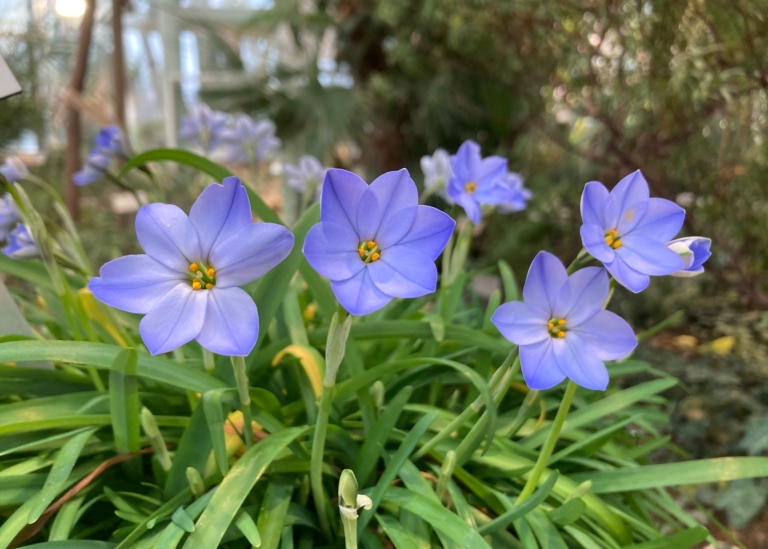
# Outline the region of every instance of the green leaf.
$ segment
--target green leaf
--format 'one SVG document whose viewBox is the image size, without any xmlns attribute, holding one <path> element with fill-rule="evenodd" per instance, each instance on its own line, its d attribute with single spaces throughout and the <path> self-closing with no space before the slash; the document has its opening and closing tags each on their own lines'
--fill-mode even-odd
<svg viewBox="0 0 768 549">
<path fill-rule="evenodd" d="M 768 476 L 768 458 L 756 457 L 727 457 L 689 461 L 669 464 L 651 465 L 613 470 L 573 474 L 571 478 L 579 482 L 592 480 L 592 491 L 597 494 L 610 493 L 685 485 L 727 481 L 740 479 L 764 477 Z"/>
<path fill-rule="evenodd" d="M 397 520 L 389 515 L 385 515 L 375 514 L 376 519 L 383 529 L 385 534 L 390 540 L 396 549 L 420 549 L 419 539 L 414 537 L 412 533 Z"/>
<path fill-rule="evenodd" d="M 229 470 L 229 457 L 227 452 L 224 425 L 225 418 L 222 406 L 223 397 L 228 393 L 234 392 L 234 389 L 218 389 L 207 392 L 203 394 L 202 405 L 205 415 L 211 442 L 213 447 L 215 459 L 222 476 L 226 475 Z"/>
<path fill-rule="evenodd" d="M 250 514 L 243 510 L 237 517 L 235 520 L 235 525 L 246 538 L 252 546 L 258 547 L 262 547 L 262 540 L 258 529 Z M 279 542 L 279 534 L 277 539 Z"/>
<path fill-rule="evenodd" d="M 68 478 L 86 443 L 96 431 L 96 429 L 90 429 L 73 437 L 63 445 L 56 458 L 43 488 L 35 499 L 35 504 L 31 507 L 27 521 L 29 525 L 37 521 L 54 499 L 64 488 Z"/>
<path fill-rule="evenodd" d="M 271 462 L 293 441 L 309 432 L 311 428 L 295 428 L 286 429 L 273 434 L 251 447 L 232 468 L 224 479 L 196 524 L 196 530 L 190 536 L 183 547 L 187 549 L 194 549 L 200 547 L 217 547 L 227 529 L 234 519 L 242 504 L 255 484 L 262 476 Z"/>
<path fill-rule="evenodd" d="M 512 270 L 508 263 L 503 259 L 498 261 L 498 267 L 501 278 L 504 291 L 504 301 L 507 302 L 520 300 L 520 295 L 517 283 Z"/>
<path fill-rule="evenodd" d="M 697 526 L 665 537 L 638 544 L 626 546 L 626 549 L 685 549 L 702 542 L 706 539 L 709 533 L 707 529 L 702 526 Z"/>
<path fill-rule="evenodd" d="M 118 353 L 113 363 L 109 378 L 110 411 L 116 451 L 120 454 L 138 452 L 140 448 L 140 433 L 139 414 L 140 406 L 137 375 L 138 367 L 138 357 L 135 349 L 126 349 Z M 140 474 L 139 460 L 131 460 L 134 466 L 132 473 L 137 479 Z"/>
<path fill-rule="evenodd" d="M 172 523 L 185 532 L 190 533 L 195 530 L 195 525 L 193 519 L 186 512 L 183 506 L 181 506 L 172 514 L 171 519 Z"/>
<path fill-rule="evenodd" d="M 394 487 L 388 487 L 384 495 L 383 501 L 407 510 L 421 517 L 436 530 L 443 534 L 461 547 L 476 549 L 491 549 L 479 533 L 461 520 L 458 516 L 431 500 L 425 497 L 406 489 Z"/>
<path fill-rule="evenodd" d="M 526 516 L 531 511 L 540 505 L 549 495 L 556 483 L 559 475 L 557 471 L 552 471 L 545 482 L 527 499 L 519 505 L 514 506 L 498 517 L 480 527 L 478 531 L 483 535 L 490 534 L 501 529 L 505 529 L 514 521 Z"/>
<path fill-rule="evenodd" d="M 577 497 L 569 500 L 559 507 L 554 509 L 548 513 L 549 519 L 554 523 L 562 526 L 577 521 L 583 514 L 586 510 L 586 505 L 582 499 Z"/>
<path fill-rule="evenodd" d="M 170 161 L 189 166 L 211 176 L 218 182 L 233 175 L 229 170 L 201 156 L 186 150 L 180 149 L 160 148 L 144 152 L 130 159 L 123 167 L 118 175 L 120 179 L 133 169 L 144 165 L 148 162 L 159 161 Z M 279 216 L 263 202 L 259 196 L 246 186 L 252 209 L 262 220 L 273 223 L 280 223 Z"/>
<path fill-rule="evenodd" d="M 61 541 L 54 541 L 25 546 L 28 549 L 106 549 L 112 549 L 116 547 L 115 543 L 100 541 L 74 540 L 65 540 Z"/>
<path fill-rule="evenodd" d="M 283 529 L 286 525 L 286 518 L 294 488 L 294 483 L 292 479 L 277 479 L 268 485 L 258 518 L 258 531 L 261 536 L 261 549 L 277 549 Z"/>
<path fill-rule="evenodd" d="M 192 413 L 189 423 L 182 434 L 174 455 L 171 469 L 168 474 L 164 492 L 166 500 L 187 489 L 186 468 L 191 467 L 203 472 L 208 457 L 212 448 L 212 443 L 207 425 L 207 419 L 203 407 L 198 405 Z"/>
<path fill-rule="evenodd" d="M 337 304 L 335 297 L 330 287 L 330 283 L 319 275 L 308 263 L 303 257 L 299 265 L 299 271 L 302 278 L 306 283 L 309 289 L 317 303 L 319 309 L 326 320 L 330 320 L 334 313 L 336 312 Z"/>
<path fill-rule="evenodd" d="M 117 355 L 123 348 L 118 346 L 101 343 L 70 341 L 36 341 L 19 341 L 0 343 L 0 363 L 45 360 L 62 363 L 87 365 L 102 369 L 110 369 Z M 211 389 L 226 387 L 225 383 L 191 367 L 162 357 L 153 357 L 145 353 L 138 353 L 138 376 L 166 384 L 179 390 L 188 390 L 198 392 L 204 392 Z"/>
<path fill-rule="evenodd" d="M 539 509 L 535 509 L 530 513 L 526 515 L 525 519 L 528 523 L 533 531 L 538 541 L 539 545 L 542 549 L 569 549 L 558 530 L 543 511 Z"/>
</svg>

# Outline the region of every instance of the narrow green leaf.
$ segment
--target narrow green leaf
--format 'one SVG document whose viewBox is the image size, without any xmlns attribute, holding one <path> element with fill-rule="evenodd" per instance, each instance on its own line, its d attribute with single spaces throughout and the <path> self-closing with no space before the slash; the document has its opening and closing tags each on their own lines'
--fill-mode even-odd
<svg viewBox="0 0 768 549">
<path fill-rule="evenodd" d="M 244 510 L 235 518 L 235 525 L 246 538 L 252 546 L 258 547 L 262 547 L 262 542 L 258 528 L 249 513 Z M 279 542 L 279 535 L 277 539 Z"/>
<path fill-rule="evenodd" d="M 502 280 L 502 284 L 504 291 L 504 301 L 507 302 L 520 300 L 520 295 L 517 283 L 512 270 L 508 263 L 503 259 L 498 261 L 499 272 Z"/>
<path fill-rule="evenodd" d="M 138 357 L 135 349 L 125 349 L 116 356 L 111 369 L 109 379 L 110 411 L 116 451 L 120 454 L 132 453 L 140 450 L 140 435 L 139 412 L 140 406 L 137 375 L 138 367 Z M 128 471 L 137 479 L 140 473 L 140 461 L 135 459 L 128 462 L 133 467 Z"/>
<path fill-rule="evenodd" d="M 47 542 L 25 546 L 29 549 L 112 549 L 116 547 L 115 543 L 100 541 L 78 540 L 65 540 L 61 541 L 57 541 Z"/>
<path fill-rule="evenodd" d="M 217 389 L 203 393 L 202 404 L 215 457 L 219 470 L 224 477 L 229 470 L 229 457 L 227 452 L 224 425 L 225 418 L 222 406 L 222 401 L 226 394 L 235 391 L 231 389 Z"/>
<path fill-rule="evenodd" d="M 525 519 L 528 523 L 533 531 L 542 549 L 569 549 L 558 530 L 541 509 L 536 509 L 526 515 Z"/>
<path fill-rule="evenodd" d="M 639 416 L 633 416 L 617 422 L 607 427 L 589 435 L 573 443 L 550 457 L 547 464 L 549 466 L 582 449 L 597 441 L 604 441 L 618 431 L 622 429 L 627 425 L 637 420 Z"/>
<path fill-rule="evenodd" d="M 212 448 L 212 443 L 203 406 L 197 406 L 190 418 L 190 422 L 184 430 L 173 457 L 172 466 L 167 478 L 164 493 L 166 499 L 170 499 L 186 489 L 188 485 L 186 478 L 186 468 L 191 467 L 203 472 L 208 457 Z"/>
<path fill-rule="evenodd" d="M 266 549 L 277 549 L 283 530 L 286 525 L 286 518 L 294 488 L 293 480 L 277 479 L 268 485 L 258 517 L 258 531 L 261 535 L 261 548 Z"/>
<path fill-rule="evenodd" d="M 597 494 L 619 492 L 714 482 L 721 482 L 740 479 L 768 477 L 768 457 L 724 457 L 667 464 L 651 465 L 607 471 L 599 471 L 574 474 L 570 477 L 580 483 L 586 480 L 592 481 L 592 491 Z"/>
<path fill-rule="evenodd" d="M 64 488 L 71 472 L 89 438 L 95 433 L 97 429 L 90 429 L 73 437 L 63 445 L 56 458 L 43 488 L 35 499 L 34 504 L 31 508 L 27 519 L 28 525 L 37 521 L 53 500 Z"/>
<path fill-rule="evenodd" d="M 326 320 L 330 320 L 333 315 L 336 311 L 337 303 L 330 286 L 329 282 L 321 277 L 308 263 L 303 257 L 299 265 L 299 271 L 302 278 L 306 283 L 316 302 L 321 313 Z"/>
<path fill-rule="evenodd" d="M 182 539 L 186 533 L 184 529 L 178 526 L 173 521 L 168 524 L 156 538 L 152 549 L 174 549 Z M 213 489 L 194 501 L 186 508 L 185 512 L 187 516 L 194 520 L 201 514 L 215 492 L 217 488 Z"/>
<path fill-rule="evenodd" d="M 476 549 L 491 549 L 479 533 L 461 520 L 458 516 L 431 500 L 406 489 L 394 487 L 388 487 L 383 498 L 385 502 L 407 510 L 421 517 L 436 530 L 442 533 L 461 547 Z"/>
<path fill-rule="evenodd" d="M 580 518 L 586 510 L 586 505 L 581 498 L 575 498 L 566 502 L 562 505 L 554 509 L 548 513 L 549 519 L 554 523 L 562 526 L 574 522 Z"/>
<path fill-rule="evenodd" d="M 411 532 L 393 517 L 386 515 L 375 514 L 376 519 L 383 529 L 385 533 L 396 549 L 420 549 L 419 539 L 413 536 Z"/>
<path fill-rule="evenodd" d="M 478 531 L 483 535 L 489 534 L 501 529 L 506 529 L 512 522 L 525 516 L 531 511 L 540 505 L 549 495 L 558 479 L 558 471 L 552 471 L 540 488 L 521 504 L 510 509 L 490 522 L 481 526 Z"/>
<path fill-rule="evenodd" d="M 193 519 L 186 512 L 183 506 L 181 506 L 173 513 L 171 519 L 172 523 L 186 532 L 190 533 L 195 530 L 195 525 Z"/>
<path fill-rule="evenodd" d="M 217 547 L 227 529 L 234 519 L 243 502 L 255 484 L 262 476 L 271 462 L 293 441 L 309 432 L 311 428 L 287 428 L 270 436 L 251 447 L 232 468 L 222 482 L 197 523 L 196 528 L 183 547 L 189 549 Z"/>
<path fill-rule="evenodd" d="M 709 534 L 708 530 L 702 526 L 697 526 L 674 534 L 646 542 L 634 545 L 626 546 L 626 549 L 686 549 L 704 541 Z"/>
<path fill-rule="evenodd" d="M 86 497 L 81 495 L 70 500 L 63 504 L 60 509 L 56 512 L 50 531 L 48 539 L 49 542 L 58 541 L 63 541 L 68 539 L 73 528 L 77 521 L 79 512 L 82 505 Z"/>
</svg>

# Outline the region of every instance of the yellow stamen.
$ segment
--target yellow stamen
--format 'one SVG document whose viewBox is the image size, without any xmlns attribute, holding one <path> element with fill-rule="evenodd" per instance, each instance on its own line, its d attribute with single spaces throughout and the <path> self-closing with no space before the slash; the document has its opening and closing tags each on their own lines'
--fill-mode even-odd
<svg viewBox="0 0 768 549">
<path fill-rule="evenodd" d="M 207 283 L 205 286 L 205 288 L 209 290 L 210 289 L 214 286 L 210 283 Z"/>
<path fill-rule="evenodd" d="M 564 338 L 566 335 L 565 331 L 560 331 L 558 332 L 557 333 L 557 337 L 560 338 Z"/>
<path fill-rule="evenodd" d="M 209 268 L 207 271 L 208 278 L 209 277 L 214 277 L 216 272 L 214 268 Z"/>
<path fill-rule="evenodd" d="M 565 324 L 566 323 L 565 319 L 559 319 L 557 322 L 557 324 L 561 326 Z"/>
<path fill-rule="evenodd" d="M 197 280 L 196 280 L 192 282 L 192 286 L 194 290 L 200 290 L 202 286 L 202 284 Z"/>
<path fill-rule="evenodd" d="M 367 245 L 368 249 L 372 249 L 377 246 L 376 245 L 375 241 L 371 240 L 367 242 Z"/>
<path fill-rule="evenodd" d="M 548 329 L 551 330 L 554 328 L 554 323 L 552 322 L 548 322 Z"/>
<path fill-rule="evenodd" d="M 622 244 L 623 243 L 619 240 L 615 240 L 611 245 L 613 249 L 618 249 Z"/>
<path fill-rule="evenodd" d="M 372 254 L 371 254 L 370 258 L 372 262 L 377 260 L 380 258 L 380 254 L 375 252 Z"/>
<path fill-rule="evenodd" d="M 465 191 L 469 194 L 473 194 L 477 188 L 477 184 L 471 181 L 466 183 L 464 187 Z"/>
<path fill-rule="evenodd" d="M 195 263 L 191 263 L 189 269 L 191 272 L 195 273 L 199 271 L 199 268 L 197 264 Z"/>
<path fill-rule="evenodd" d="M 361 258 L 364 257 L 364 256 L 366 252 L 364 248 L 362 247 L 361 247 L 357 249 Z"/>
<path fill-rule="evenodd" d="M 610 246 L 612 244 L 613 240 L 610 236 L 606 236 L 604 240 L 606 244 L 608 244 Z"/>
<path fill-rule="evenodd" d="M 612 237 L 610 238 L 615 238 L 617 235 L 617 233 L 615 229 L 611 229 L 608 233 L 608 236 Z"/>
</svg>

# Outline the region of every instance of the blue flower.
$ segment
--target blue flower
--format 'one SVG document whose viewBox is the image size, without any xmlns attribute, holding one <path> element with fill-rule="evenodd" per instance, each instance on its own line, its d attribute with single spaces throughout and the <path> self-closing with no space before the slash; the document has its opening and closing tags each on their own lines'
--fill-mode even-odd
<svg viewBox="0 0 768 549">
<path fill-rule="evenodd" d="M 383 174 L 369 185 L 353 173 L 339 169 L 329 169 L 323 184 L 321 198 L 321 221 L 310 229 L 305 240 L 303 252 L 311 266 L 320 274 L 330 279 L 333 292 L 343 307 L 353 315 L 365 315 L 381 308 L 394 298 L 412 298 L 422 296 L 435 291 L 437 280 L 437 270 L 434 262 L 441 253 L 454 229 L 455 223 L 451 217 L 432 207 L 418 205 L 418 194 L 415 184 L 405 169 Z"/>
<path fill-rule="evenodd" d="M 322 165 L 319 160 L 312 156 L 308 155 L 303 155 L 297 164 L 285 164 L 286 181 L 289 186 L 298 192 L 303 193 L 310 189 L 318 189 L 323 181 L 329 168 Z"/>
<path fill-rule="evenodd" d="M 259 324 L 256 306 L 250 296 L 239 287 L 263 275 L 285 258 L 293 247 L 293 236 L 284 226 L 267 223 L 254 223 L 246 190 L 237 177 L 227 177 L 221 185 L 215 183 L 206 188 L 194 203 L 188 216 L 176 206 L 158 203 L 141 207 L 136 218 L 137 239 L 147 255 L 128 255 L 109 262 L 101 268 L 100 276 L 90 281 L 89 288 L 98 299 L 121 310 L 145 315 L 139 326 L 142 337 L 151 354 L 166 353 L 194 339 L 207 349 L 218 354 L 244 356 L 250 352 L 257 341 Z"/>
<path fill-rule="evenodd" d="M 610 378 L 603 361 L 621 358 L 629 354 L 636 346 L 637 340 L 630 326 L 618 315 L 602 309 L 609 292 L 609 279 L 604 269 L 597 267 L 586 267 L 569 276 L 562 264 L 554 255 L 541 251 L 531 264 L 524 286 L 522 302 L 508 302 L 498 307 L 491 320 L 506 339 L 518 345 L 522 371 L 526 382 L 531 389 L 540 390 L 549 388 L 568 378 L 587 389 L 604 390 Z"/>
<path fill-rule="evenodd" d="M 234 127 L 222 132 L 221 140 L 228 145 L 229 153 L 229 159 L 234 162 L 247 163 L 258 163 L 263 161 L 280 146 L 281 142 L 275 135 L 275 124 L 267 118 L 255 122 L 249 115 L 241 114 L 236 118 Z"/>
<path fill-rule="evenodd" d="M 97 135 L 94 141 L 95 146 L 89 153 L 88 159 L 82 169 L 77 172 L 73 175 L 73 182 L 77 185 L 81 186 L 90 184 L 102 178 L 107 171 L 114 157 L 127 157 L 126 146 L 124 136 L 119 127 L 114 125 L 102 128 Z"/>
<path fill-rule="evenodd" d="M 188 141 L 199 143 L 205 151 L 209 151 L 215 148 L 219 144 L 228 122 L 230 116 L 225 113 L 211 110 L 206 104 L 197 104 L 190 109 L 190 113 L 182 118 L 180 131 L 179 133 L 181 138 Z"/>
<path fill-rule="evenodd" d="M 420 161 L 422 171 L 424 174 L 424 185 L 427 190 L 438 192 L 444 198 L 451 203 L 453 202 L 448 195 L 446 188 L 448 183 L 453 176 L 453 171 L 451 167 L 451 156 L 443 149 L 438 148 L 431 156 L 423 156 Z"/>
<path fill-rule="evenodd" d="M 16 157 L 10 155 L 1 166 L 0 164 L 0 174 L 10 183 L 14 183 L 20 181 L 30 172 L 24 163 Z"/>
<path fill-rule="evenodd" d="M 683 261 L 679 255 L 668 248 L 667 244 L 679 231 L 684 221 L 685 211 L 671 201 L 658 198 L 649 198 L 648 185 L 639 170 L 622 179 L 610 193 L 600 182 L 591 182 L 586 185 L 581 198 L 581 211 L 583 222 L 580 231 L 584 247 L 593 257 L 602 262 L 617 282 L 636 293 L 645 289 L 649 283 L 649 275 L 658 276 L 669 275 L 684 268 Z"/>
<path fill-rule="evenodd" d="M 119 127 L 115 125 L 111 125 L 101 129 L 95 139 L 95 145 L 98 150 L 102 151 L 105 155 L 114 156 L 127 156 L 123 133 Z"/>
<path fill-rule="evenodd" d="M 703 265 L 710 257 L 711 239 L 707 238 L 694 236 L 695 237 L 686 237 L 674 240 L 668 243 L 668 247 L 673 251 L 681 256 L 684 264 L 683 269 L 671 273 L 671 276 L 682 277 L 692 277 L 703 273 L 704 269 Z"/>
<path fill-rule="evenodd" d="M 510 194 L 510 198 L 501 203 L 497 206 L 497 210 L 502 213 L 511 213 L 524 210 L 527 206 L 527 201 L 532 198 L 532 194 L 530 190 L 524 187 L 524 182 L 522 178 L 518 173 L 512 172 L 508 172 L 501 181 L 507 188 Z"/>
<path fill-rule="evenodd" d="M 478 224 L 482 216 L 481 206 L 485 204 L 500 204 L 511 198 L 509 191 L 502 181 L 507 169 L 507 160 L 497 156 L 482 158 L 479 145 L 472 141 L 466 141 L 461 146 L 456 154 L 450 158 L 453 175 L 448 183 L 448 193 L 451 199 L 464 208 L 466 214 L 474 224 Z"/>
<path fill-rule="evenodd" d="M 2 250 L 5 255 L 14 259 L 25 259 L 39 256 L 39 251 L 33 239 L 30 231 L 28 227 L 22 223 L 18 223 L 14 229 L 7 236 L 7 244 Z"/>
<path fill-rule="evenodd" d="M 11 195 L 7 193 L 0 200 L 0 241 L 5 241 L 8 235 L 18 222 L 21 221 L 21 215 Z"/>
</svg>

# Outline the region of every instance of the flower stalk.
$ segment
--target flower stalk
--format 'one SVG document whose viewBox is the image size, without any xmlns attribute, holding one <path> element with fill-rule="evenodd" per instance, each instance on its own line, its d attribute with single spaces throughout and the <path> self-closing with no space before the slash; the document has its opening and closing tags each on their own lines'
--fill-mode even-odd
<svg viewBox="0 0 768 549">
<path fill-rule="evenodd" d="M 251 402 L 249 392 L 249 386 L 244 356 L 233 356 L 231 358 L 234 371 L 237 388 L 243 415 L 243 436 L 246 447 L 249 448 L 253 445 L 253 436 L 252 425 Z"/>
</svg>

